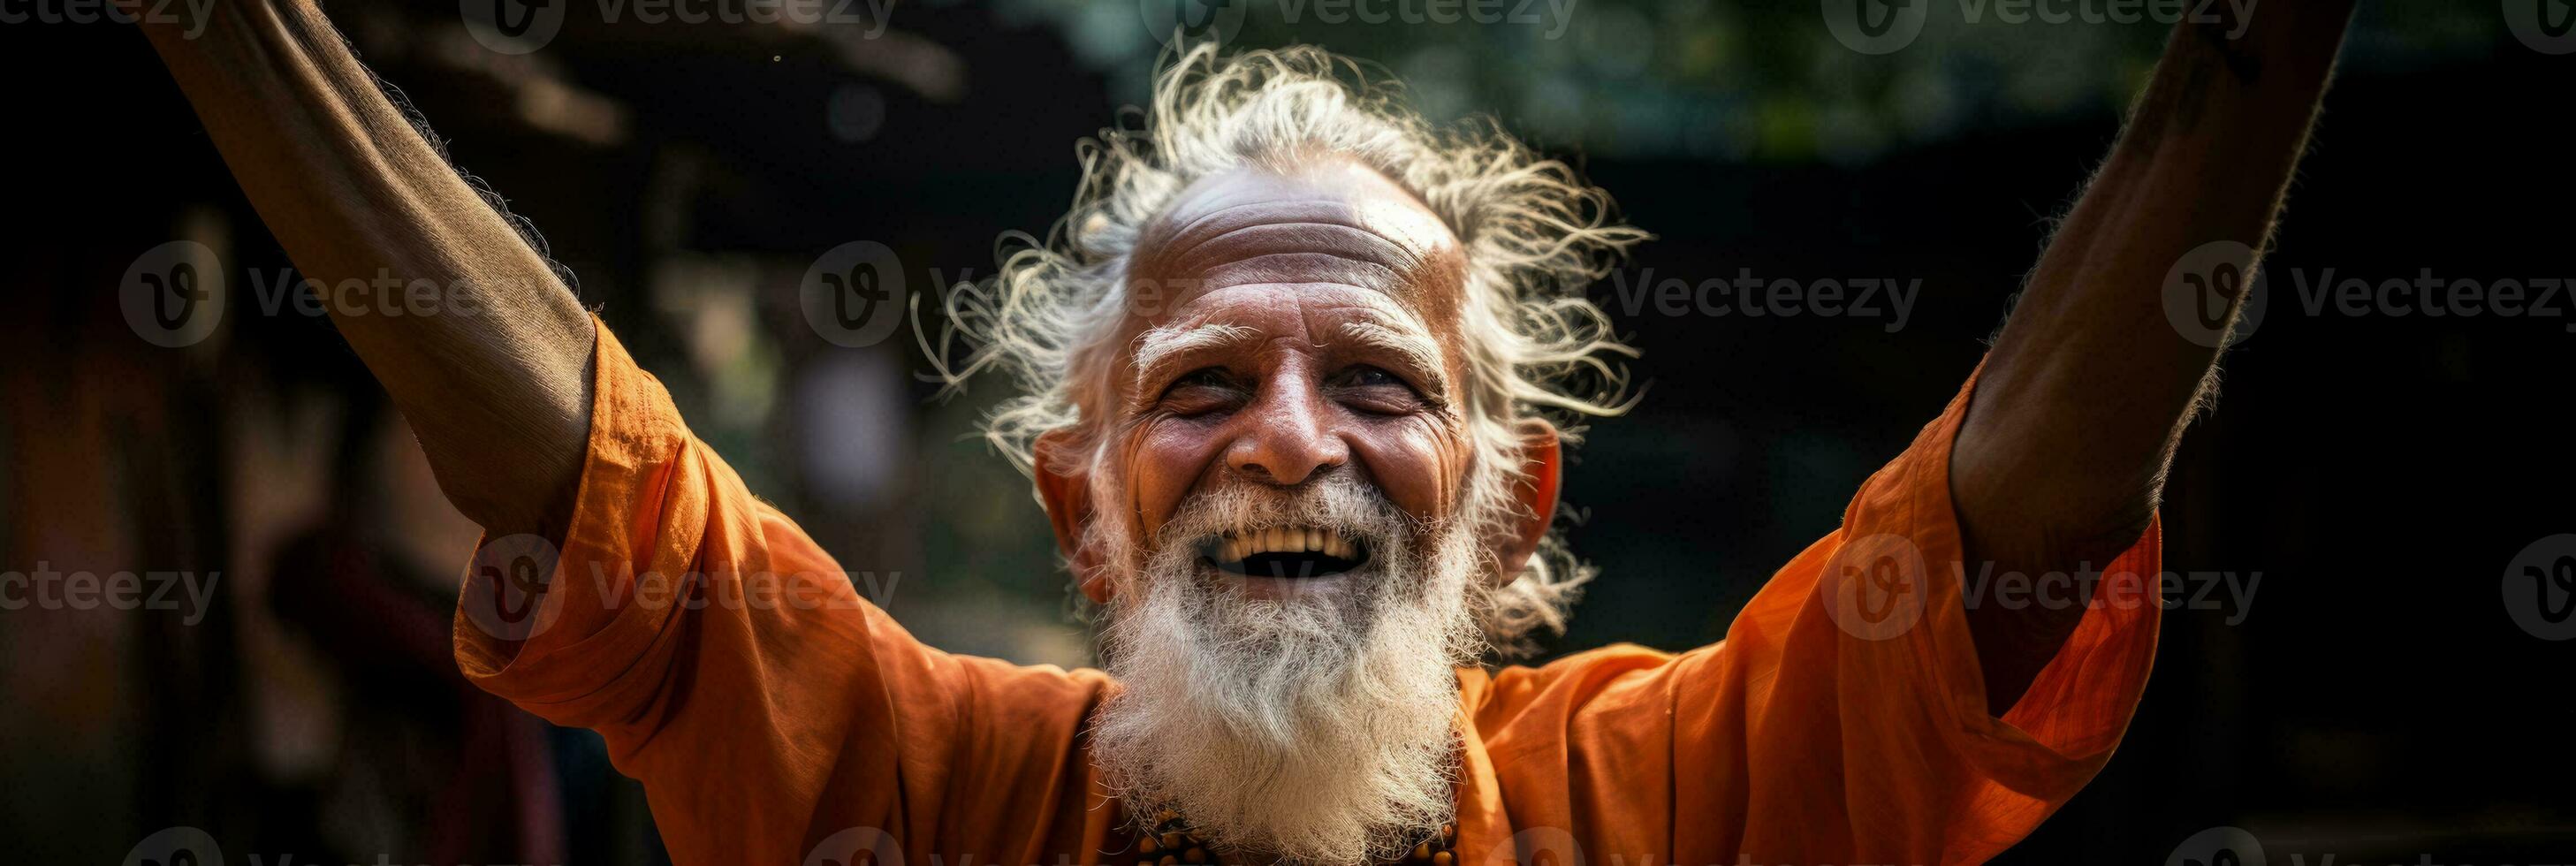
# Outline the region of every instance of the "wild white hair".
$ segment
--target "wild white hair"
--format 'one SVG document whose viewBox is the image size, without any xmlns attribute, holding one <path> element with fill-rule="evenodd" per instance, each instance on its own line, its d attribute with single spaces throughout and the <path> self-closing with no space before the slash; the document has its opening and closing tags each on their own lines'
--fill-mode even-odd
<svg viewBox="0 0 2576 866">
<path fill-rule="evenodd" d="M 1621 359 L 1636 357 L 1584 291 L 1647 233 L 1616 221 L 1610 198 L 1562 162 L 1542 157 L 1488 121 L 1437 130 L 1400 101 L 1396 85 L 1371 80 L 1359 64 L 1311 46 L 1224 55 L 1208 44 L 1184 50 L 1158 75 L 1150 108 L 1077 147 L 1085 171 L 1070 210 L 1043 241 L 1019 233 L 1004 236 L 999 274 L 980 286 L 960 286 L 943 301 L 948 324 L 936 347 L 924 346 L 952 388 L 987 368 L 1005 371 L 1025 389 L 987 418 L 985 437 L 1025 473 L 1035 471 L 1034 442 L 1049 431 L 1068 431 L 1085 456 L 1097 450 L 1095 421 L 1109 410 L 1111 339 L 1128 308 L 1124 279 L 1140 238 L 1176 195 L 1200 178 L 1247 166 L 1281 168 L 1327 155 L 1370 166 L 1417 197 L 1460 238 L 1467 263 L 1462 394 L 1476 457 L 1463 514 L 1490 528 L 1509 526 L 1518 508 L 1509 486 L 1520 477 L 1518 419 L 1553 419 L 1571 444 L 1586 417 L 1619 415 L 1630 406 Z M 1478 593 L 1476 617 L 1492 646 L 1507 653 L 1527 648 L 1533 631 L 1561 632 L 1572 600 L 1593 571 L 1570 554 L 1553 530 L 1519 574 L 1495 591 Z"/>
</svg>

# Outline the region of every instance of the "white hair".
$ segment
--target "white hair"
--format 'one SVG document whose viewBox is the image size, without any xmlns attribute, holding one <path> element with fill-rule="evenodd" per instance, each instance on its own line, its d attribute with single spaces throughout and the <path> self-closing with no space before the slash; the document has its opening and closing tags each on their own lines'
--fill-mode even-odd
<svg viewBox="0 0 2576 866">
<path fill-rule="evenodd" d="M 1488 122 L 1436 130 L 1400 101 L 1392 83 L 1370 80 L 1359 64 L 1311 46 L 1224 55 L 1208 44 L 1182 51 L 1157 77 L 1151 107 L 1077 147 L 1085 173 L 1067 215 L 1043 241 L 1018 233 L 1004 236 L 999 274 L 982 285 L 958 287 L 943 301 L 948 324 L 936 346 L 923 346 L 952 389 L 986 368 L 1005 371 L 1025 389 L 988 416 L 983 433 L 1018 469 L 1033 473 L 1037 437 L 1066 430 L 1086 454 L 1098 449 L 1091 420 L 1106 412 L 1111 337 L 1128 309 L 1124 278 L 1140 237 L 1178 193 L 1200 178 L 1246 166 L 1285 167 L 1326 155 L 1370 166 L 1420 199 L 1461 241 L 1468 269 L 1460 322 L 1466 343 L 1464 402 L 1476 457 L 1463 513 L 1491 528 L 1507 527 L 1518 509 L 1509 485 L 1520 477 L 1518 419 L 1547 416 L 1573 442 L 1585 417 L 1621 415 L 1631 404 L 1620 359 L 1636 357 L 1584 291 L 1647 233 L 1616 221 L 1610 198 L 1561 161 L 1544 158 Z M 1534 630 L 1562 631 L 1568 606 L 1593 571 L 1568 553 L 1559 532 L 1551 531 L 1529 563 L 1475 612 L 1492 646 L 1507 653 L 1525 649 Z M 952 346 L 965 349 L 963 362 L 950 364 Z"/>
<path fill-rule="evenodd" d="M 1106 510 L 1090 531 L 1119 567 L 1101 638 L 1104 665 L 1119 687 L 1093 717 L 1092 754 L 1140 827 L 1150 827 L 1160 808 L 1178 807 L 1197 836 L 1221 849 L 1266 852 L 1290 863 L 1347 866 L 1396 858 L 1454 818 L 1456 666 L 1471 663 L 1485 643 L 1473 613 L 1480 585 L 1473 527 L 1462 522 L 1417 523 L 1349 473 L 1333 473 L 1293 490 L 1238 483 L 1193 495 L 1161 529 L 1150 551 L 1129 543 L 1124 510 Z M 1320 526 L 1365 544 L 1370 559 L 1344 588 L 1290 601 L 1254 598 L 1195 579 L 1200 541 L 1220 532 L 1273 526 Z"/>
</svg>

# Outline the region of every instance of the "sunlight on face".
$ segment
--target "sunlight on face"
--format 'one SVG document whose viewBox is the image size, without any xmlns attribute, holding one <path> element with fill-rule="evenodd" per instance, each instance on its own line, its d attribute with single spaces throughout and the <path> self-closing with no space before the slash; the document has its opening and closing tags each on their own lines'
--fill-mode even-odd
<svg viewBox="0 0 2576 866">
<path fill-rule="evenodd" d="M 1170 305 L 1130 316 L 1113 380 L 1119 387 L 1090 534 L 1116 575 L 1102 640 L 1106 666 L 1123 687 L 1095 720 L 1095 754 L 1135 815 L 1176 805 L 1212 843 L 1320 863 L 1353 863 L 1396 854 L 1451 817 L 1455 669 L 1484 648 L 1472 609 L 1481 559 L 1464 495 L 1472 454 L 1454 390 L 1461 379 L 1455 309 L 1463 265 L 1445 227 L 1396 187 L 1362 168 L 1334 162 L 1290 175 L 1248 168 L 1194 186 L 1151 232 L 1130 279 L 1158 284 Z"/>
</svg>

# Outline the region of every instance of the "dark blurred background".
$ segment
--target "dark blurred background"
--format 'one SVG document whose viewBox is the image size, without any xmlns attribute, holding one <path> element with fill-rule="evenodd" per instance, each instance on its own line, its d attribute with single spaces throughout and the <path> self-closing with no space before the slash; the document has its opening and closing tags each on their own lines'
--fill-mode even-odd
<svg viewBox="0 0 2576 866">
<path fill-rule="evenodd" d="M 400 418 L 324 318 L 260 309 L 259 285 L 289 268 L 144 39 L 126 25 L 37 21 L 0 23 L 0 68 L 8 78 L 9 225 L 0 236 L 0 571 L 169 569 L 221 574 L 204 611 L 0 610 L 0 833 L 16 862 L 110 863 L 162 827 L 202 827 L 235 861 L 648 863 L 661 858 L 641 797 L 586 732 L 556 730 L 464 686 L 447 655 L 448 610 L 476 532 L 441 500 Z M 2302 311 L 2292 278 L 2572 278 L 2568 115 L 2576 58 L 2516 36 L 2513 3 L 2364 3 L 2272 255 L 2269 315 L 2228 359 L 2223 401 L 2185 440 L 2164 508 L 2167 568 L 2258 580 L 2248 601 L 2168 613 L 2154 679 L 2127 739 L 2104 773 L 2006 862 L 2160 863 L 2192 834 L 2226 824 L 2251 830 L 2274 862 L 2576 862 L 2576 705 L 2566 686 L 2576 647 L 2516 625 L 2498 586 L 2525 547 L 2576 528 L 2566 407 L 2576 316 L 2449 317 Z M 1952 396 L 2059 214 L 2104 152 L 2166 33 L 2160 24 L 1966 22 L 1965 5 L 1935 4 L 1920 38 L 1888 55 L 1838 45 L 1812 3 L 1514 2 L 1533 21 L 1363 24 L 1256 2 L 1233 44 L 1319 43 L 1382 65 L 1436 118 L 1486 114 L 1588 171 L 1655 240 L 1598 292 L 1647 353 L 1635 371 L 1651 385 L 1634 415 L 1596 426 L 1565 490 L 1585 518 L 1573 544 L 1604 570 L 1554 654 L 1625 640 L 1676 649 L 1713 641 L 1775 566 L 1835 526 L 1849 495 Z M 331 10 L 364 59 L 419 106 L 456 158 L 536 224 L 606 321 L 673 391 L 696 430 L 851 569 L 880 576 L 890 612 L 936 646 L 1033 662 L 1086 663 L 1087 649 L 1026 482 L 967 434 L 1004 382 L 941 400 L 909 335 L 857 350 L 826 343 L 801 316 L 796 285 L 821 252 L 856 239 L 892 247 L 914 294 L 990 274 L 1000 231 L 1044 231 L 1074 190 L 1073 143 L 1143 98 L 1157 52 L 1151 2 L 933 1 L 813 26 L 611 22 L 583 3 L 532 53 L 494 51 L 450 2 L 343 3 Z M 1618 309 L 1618 288 L 1639 280 L 1733 278 L 1920 280 L 1904 314 L 1755 318 Z M 119 281 L 148 248 L 186 238 L 217 249 L 233 282 L 220 328 L 186 348 L 147 344 L 119 313 Z"/>
</svg>

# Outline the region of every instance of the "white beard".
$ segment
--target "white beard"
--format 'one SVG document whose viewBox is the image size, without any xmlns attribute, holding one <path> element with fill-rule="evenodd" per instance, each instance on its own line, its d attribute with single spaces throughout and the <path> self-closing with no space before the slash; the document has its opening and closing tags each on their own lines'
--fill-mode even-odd
<svg viewBox="0 0 2576 866">
<path fill-rule="evenodd" d="M 1454 816 L 1458 699 L 1455 667 L 1475 660 L 1486 645 L 1472 612 L 1481 584 L 1471 519 L 1428 528 L 1429 543 L 1416 542 L 1411 522 L 1379 495 L 1339 472 L 1294 494 L 1266 488 L 1233 487 L 1194 497 L 1161 529 L 1151 551 L 1130 550 L 1119 527 L 1094 525 L 1119 573 L 1101 639 L 1106 668 L 1122 687 L 1094 716 L 1092 754 L 1133 815 L 1144 821 L 1163 807 L 1179 809 L 1197 836 L 1222 849 L 1268 853 L 1295 863 L 1344 866 L 1397 856 Z M 1335 527 L 1367 544 L 1368 563 L 1345 578 L 1347 591 L 1260 600 L 1203 577 L 1198 541 L 1222 530 L 1271 525 Z"/>
</svg>

